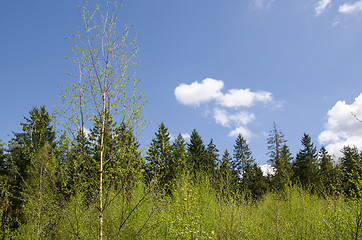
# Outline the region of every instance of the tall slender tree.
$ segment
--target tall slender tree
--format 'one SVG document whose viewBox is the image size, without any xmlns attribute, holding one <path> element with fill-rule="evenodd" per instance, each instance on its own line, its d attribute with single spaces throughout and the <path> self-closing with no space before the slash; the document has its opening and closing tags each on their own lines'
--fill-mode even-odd
<svg viewBox="0 0 362 240">
<path fill-rule="evenodd" d="M 295 181 L 299 181 L 303 187 L 307 188 L 311 187 L 313 190 L 318 181 L 318 168 L 317 159 L 318 153 L 316 148 L 312 142 L 311 137 L 307 134 L 305 132 L 301 142 L 304 148 L 299 151 L 293 164 L 293 177 Z"/>
<path fill-rule="evenodd" d="M 273 164 L 275 171 L 274 175 L 272 177 L 272 182 L 273 186 L 277 189 L 283 189 L 286 184 L 290 181 L 293 173 L 292 170 L 292 162 L 293 158 L 288 146 L 284 144 L 281 149 L 278 157 Z"/>
<path fill-rule="evenodd" d="M 270 130 L 268 140 L 267 138 L 268 150 L 269 161 L 274 168 L 275 166 L 273 165 L 277 165 L 276 162 L 278 162 L 280 158 L 280 154 L 282 150 L 283 146 L 287 141 L 285 140 L 284 135 L 280 129 L 274 121 L 272 130 Z"/>
<path fill-rule="evenodd" d="M 238 181 L 241 183 L 241 187 L 242 191 L 246 192 L 251 187 L 252 181 L 252 176 L 254 173 L 254 168 L 252 167 L 255 162 L 248 144 L 247 143 L 245 138 L 240 134 L 239 134 L 235 142 L 234 149 L 234 157 L 231 163 L 231 166 L 232 170 L 235 174 L 240 180 Z"/>
<path fill-rule="evenodd" d="M 335 184 L 336 178 L 336 172 L 333 166 L 333 160 L 331 156 L 328 153 L 325 147 L 324 146 L 320 149 L 319 153 L 318 158 L 319 171 L 318 169 L 318 175 L 321 187 L 321 189 L 327 193 L 328 194 L 332 193 L 333 188 L 331 187 Z"/>
<path fill-rule="evenodd" d="M 219 151 L 216 146 L 213 142 L 213 139 L 211 139 L 209 144 L 207 145 L 206 152 L 206 156 L 205 156 L 203 165 L 204 167 L 204 171 L 212 175 L 213 176 L 215 172 L 218 160 L 219 155 Z"/>
<path fill-rule="evenodd" d="M 248 144 L 247 143 L 245 138 L 240 134 L 239 134 L 236 139 L 234 147 L 234 157 L 230 164 L 232 169 L 240 175 L 242 175 L 244 172 L 247 165 L 251 165 L 254 161 L 254 159 L 252 156 L 252 154 Z"/>
<path fill-rule="evenodd" d="M 14 133 L 14 138 L 10 139 L 7 171 L 9 172 L 9 182 L 11 185 L 10 191 L 11 195 L 12 211 L 14 213 L 13 220 L 17 219 L 14 223 L 14 227 L 18 227 L 18 224 L 29 220 L 25 218 L 23 207 L 27 205 L 31 199 L 29 197 L 38 192 L 42 194 L 50 194 L 50 191 L 44 191 L 42 182 L 49 181 L 51 176 L 52 186 L 52 190 L 57 188 L 54 169 L 57 167 L 55 159 L 51 157 L 55 150 L 56 146 L 55 137 L 55 133 L 50 115 L 44 106 L 40 107 L 33 107 L 29 113 L 29 117 L 24 117 L 26 123 L 21 123 L 22 127 L 22 132 L 18 133 Z M 39 209 L 39 217 L 43 212 L 43 205 L 38 201 Z M 31 185 L 33 181 L 38 181 L 39 185 Z M 41 174 L 34 174 L 40 170 Z M 47 195 L 49 199 L 51 195 Z M 40 227 L 39 222 L 38 220 L 38 226 Z"/>
<path fill-rule="evenodd" d="M 201 170 L 205 169 L 203 164 L 206 152 L 205 146 L 202 139 L 196 130 L 197 129 L 194 129 L 191 134 L 190 139 L 190 143 L 187 144 L 187 149 L 188 161 L 189 163 L 192 167 L 195 177 Z"/>
<path fill-rule="evenodd" d="M 55 150 L 55 133 L 50 115 L 44 106 L 41 107 L 33 107 L 29 113 L 29 117 L 24 117 L 26 123 L 21 123 L 22 128 L 22 132 L 18 133 L 14 133 L 14 138 L 10 139 L 9 150 L 11 158 L 12 167 L 13 167 L 17 174 L 16 180 L 19 183 L 28 178 L 27 171 L 28 166 L 30 166 L 31 162 L 32 156 L 47 143 L 50 144 L 51 150 Z"/>
<path fill-rule="evenodd" d="M 145 123 L 142 118 L 141 112 L 146 101 L 143 95 L 139 93 L 137 87 L 140 81 L 136 76 L 134 71 L 130 71 L 130 67 L 135 66 L 137 62 L 136 55 L 139 48 L 135 41 L 129 41 L 130 27 L 121 30 L 118 24 L 121 1 L 106 1 L 96 6 L 94 10 L 90 10 L 87 2 L 79 2 L 78 7 L 83 29 L 78 33 L 68 38 L 74 57 L 72 61 L 79 73 L 68 74 L 77 81 L 71 83 L 65 90 L 62 96 L 63 107 L 59 112 L 59 117 L 64 120 L 63 128 L 70 134 L 65 135 L 75 137 L 78 130 L 82 131 L 96 120 L 99 121 L 99 152 L 97 192 L 98 200 L 97 205 L 99 225 L 98 237 L 103 240 L 103 227 L 105 207 L 109 206 L 108 199 L 104 197 L 104 175 L 106 166 L 111 160 L 105 154 L 107 120 L 111 118 L 118 124 L 125 124 L 128 129 L 135 133 L 142 129 Z M 86 135 L 81 133 L 81 137 Z M 130 162 L 134 158 L 129 158 Z"/>
<path fill-rule="evenodd" d="M 238 186 L 237 185 L 239 178 L 235 178 L 235 174 L 233 172 L 230 167 L 230 162 L 232 161 L 232 157 L 228 150 L 226 149 L 223 154 L 220 162 L 218 168 L 218 175 L 217 173 L 220 188 L 223 195 L 227 195 L 232 192 L 236 190 Z"/>
<path fill-rule="evenodd" d="M 287 140 L 286 142 L 284 135 L 280 129 L 274 121 L 272 130 L 270 131 L 268 139 L 267 138 L 268 150 L 269 162 L 276 172 L 271 177 L 273 186 L 277 189 L 282 189 L 287 182 L 289 181 L 292 174 L 291 171 L 291 163 L 292 157 L 289 148 L 286 144 Z"/>
<path fill-rule="evenodd" d="M 168 131 L 163 122 L 159 126 L 158 131 L 153 138 L 148 150 L 146 160 L 147 158 L 148 172 L 149 177 L 150 181 L 155 180 L 162 186 L 164 186 L 170 182 L 173 178 L 175 167 L 172 160 L 171 154 L 170 135 Z"/>
<path fill-rule="evenodd" d="M 360 197 L 361 191 L 361 187 L 362 167 L 362 153 L 355 147 L 345 146 L 342 150 L 343 155 L 340 159 L 339 166 L 338 165 L 339 170 L 340 188 L 347 196 L 353 196 Z"/>
<path fill-rule="evenodd" d="M 179 134 L 174 141 L 171 147 L 171 152 L 172 158 L 176 168 L 175 173 L 176 171 L 176 176 L 180 176 L 181 173 L 185 173 L 190 171 L 192 167 L 188 165 L 186 151 L 186 143 L 184 139 L 181 134 Z"/>
<path fill-rule="evenodd" d="M 234 158 L 231 163 L 232 172 L 234 173 L 234 179 L 239 179 L 240 186 L 241 190 L 245 193 L 245 197 L 254 199 L 258 198 L 266 191 L 267 185 L 266 179 L 263 177 L 263 173 L 260 167 L 256 163 L 248 144 L 241 134 L 239 134 L 235 142 L 234 149 Z"/>
<path fill-rule="evenodd" d="M 228 176 L 228 174 L 229 176 L 231 171 L 230 164 L 231 160 L 232 162 L 232 158 L 230 154 L 227 149 L 226 149 L 223 154 L 220 162 L 219 167 L 220 176 L 223 178 Z"/>
</svg>

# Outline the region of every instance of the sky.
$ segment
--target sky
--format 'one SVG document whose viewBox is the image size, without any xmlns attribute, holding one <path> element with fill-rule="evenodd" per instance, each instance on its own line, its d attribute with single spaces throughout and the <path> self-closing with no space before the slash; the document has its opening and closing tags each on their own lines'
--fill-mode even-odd
<svg viewBox="0 0 362 240">
<path fill-rule="evenodd" d="M 230 0 L 226 1 L 206 0 L 185 0 L 181 1 L 163 0 L 124 0 L 119 21 L 120 26 L 129 25 L 141 46 L 138 56 L 140 63 L 136 70 L 138 76 L 142 76 L 140 90 L 144 91 L 149 101 L 143 113 L 146 120 L 150 122 L 148 127 L 139 138 L 143 147 L 149 144 L 162 120 L 173 138 L 180 133 L 187 139 L 195 128 L 207 145 L 212 138 L 221 154 L 227 149 L 231 152 L 239 132 L 246 138 L 256 160 L 261 165 L 268 161 L 266 140 L 274 121 L 283 132 L 294 156 L 302 147 L 300 142 L 304 133 L 308 133 L 317 147 L 326 146 L 327 150 L 337 158 L 343 145 L 356 145 L 362 149 L 362 125 L 352 114 L 362 119 L 362 0 Z M 0 120 L 0 139 L 6 142 L 17 132 L 21 131 L 21 124 L 33 106 L 45 105 L 49 111 L 60 105 L 58 84 L 68 81 L 66 72 L 72 70 L 72 65 L 65 57 L 73 54 L 64 38 L 81 30 L 81 22 L 77 12 L 75 1 L 20 0 L 2 2 L 0 10 L 0 106 L 2 114 Z M 93 0 L 88 5 L 95 6 Z"/>
</svg>

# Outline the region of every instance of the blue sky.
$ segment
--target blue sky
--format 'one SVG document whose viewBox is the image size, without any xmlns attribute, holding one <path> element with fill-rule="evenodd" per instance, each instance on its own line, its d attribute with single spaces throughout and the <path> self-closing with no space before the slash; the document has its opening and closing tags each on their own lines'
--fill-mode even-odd
<svg viewBox="0 0 362 240">
<path fill-rule="evenodd" d="M 338 155 L 339 149 L 345 144 L 355 144 L 362 148 L 362 125 L 352 117 L 351 111 L 362 117 L 362 1 L 326 0 L 196 0 L 173 1 L 167 0 L 124 0 L 119 24 L 134 25 L 133 30 L 141 47 L 139 54 L 140 65 L 136 72 L 143 78 L 141 88 L 149 99 L 144 115 L 151 123 L 140 138 L 141 144 L 148 144 L 157 128 L 157 124 L 163 121 L 173 136 L 190 134 L 195 127 L 207 145 L 212 137 L 220 151 L 232 150 L 237 133 L 242 133 L 247 139 L 258 163 L 263 164 L 267 161 L 267 150 L 266 137 L 274 121 L 282 129 L 294 155 L 301 147 L 300 141 L 304 132 L 309 133 L 317 147 L 325 145 L 331 153 Z M 1 36 L 0 41 L 0 103 L 2 115 L 0 119 L 0 139 L 7 141 L 12 134 L 21 130 L 20 124 L 33 106 L 45 104 L 50 110 L 59 103 L 59 90 L 57 85 L 67 80 L 66 72 L 73 67 L 64 57 L 72 54 L 64 38 L 82 29 L 74 1 L 3 1 L 0 13 Z"/>
</svg>

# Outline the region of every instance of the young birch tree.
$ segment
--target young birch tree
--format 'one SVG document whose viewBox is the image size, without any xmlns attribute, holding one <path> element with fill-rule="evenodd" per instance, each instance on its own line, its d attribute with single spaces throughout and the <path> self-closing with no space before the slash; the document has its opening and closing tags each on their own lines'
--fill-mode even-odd
<svg viewBox="0 0 362 240">
<path fill-rule="evenodd" d="M 91 11 L 86 0 L 85 3 L 78 1 L 78 9 L 82 22 L 82 30 L 68 38 L 74 57 L 72 61 L 77 70 L 77 74 L 72 73 L 68 74 L 74 81 L 65 87 L 62 95 L 63 109 L 58 112 L 63 120 L 63 129 L 72 140 L 80 137 L 80 141 L 87 141 L 86 128 L 90 128 L 92 124 L 98 128 L 100 145 L 98 166 L 95 170 L 98 174 L 98 180 L 91 183 L 97 187 L 98 203 L 97 210 L 99 217 L 99 239 L 103 239 L 104 229 L 103 225 L 105 208 L 110 200 L 105 199 L 104 191 L 105 168 L 114 158 L 105 156 L 105 135 L 108 121 L 112 119 L 119 124 L 123 124 L 129 130 L 137 134 L 145 125 L 141 112 L 146 101 L 142 93 L 138 93 L 138 85 L 140 80 L 136 78 L 135 71 L 130 72 L 130 68 L 137 65 L 136 55 L 139 48 L 135 41 L 129 41 L 130 27 L 120 28 L 117 23 L 122 2 L 116 1 L 106 1 L 97 6 Z M 90 160 L 82 150 L 81 162 L 85 163 Z M 133 158 L 128 158 L 130 162 Z"/>
</svg>

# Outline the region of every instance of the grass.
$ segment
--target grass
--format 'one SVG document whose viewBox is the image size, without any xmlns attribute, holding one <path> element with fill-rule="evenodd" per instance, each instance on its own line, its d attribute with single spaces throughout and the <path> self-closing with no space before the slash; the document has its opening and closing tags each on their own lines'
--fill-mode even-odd
<svg viewBox="0 0 362 240">
<path fill-rule="evenodd" d="M 114 196 L 115 200 L 110 204 L 105 213 L 105 231 L 104 235 L 106 239 L 358 239 L 362 237 L 359 233 L 358 215 L 361 211 L 361 204 L 355 200 L 347 200 L 342 197 L 331 197 L 323 198 L 309 193 L 297 187 L 287 187 L 283 193 L 277 193 L 269 192 L 261 199 L 257 201 L 245 201 L 243 197 L 237 196 L 222 197 L 206 177 L 195 182 L 186 176 L 176 181 L 171 196 L 155 190 L 150 191 L 143 183 L 139 183 L 124 200 L 122 195 Z M 53 239 L 97 239 L 98 216 L 95 208 L 80 204 L 81 199 L 73 198 L 62 211 L 63 216 L 54 229 Z M 33 225 L 30 220 L 29 223 L 22 226 L 17 234 L 18 238 L 35 239 L 31 229 Z"/>
</svg>

